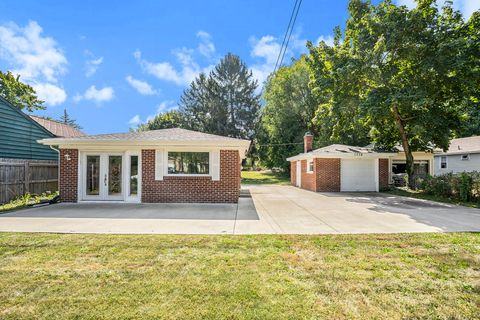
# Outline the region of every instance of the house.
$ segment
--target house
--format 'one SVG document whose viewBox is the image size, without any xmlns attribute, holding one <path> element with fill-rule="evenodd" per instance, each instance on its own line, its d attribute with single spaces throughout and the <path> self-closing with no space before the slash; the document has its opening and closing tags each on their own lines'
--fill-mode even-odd
<svg viewBox="0 0 480 320">
<path fill-rule="evenodd" d="M 0 158 L 30 160 L 58 160 L 58 153 L 48 146 L 37 143 L 37 140 L 45 138 L 60 137 L 82 136 L 84 133 L 70 126 L 56 121 L 26 114 L 14 106 L 4 98 L 0 97 Z"/>
<path fill-rule="evenodd" d="M 435 154 L 434 161 L 434 171 L 435 175 L 439 175 L 447 173 L 456 173 L 463 172 L 480 171 L 480 136 L 471 136 L 473 137 L 460 138 L 451 140 L 449 148 L 446 152 L 442 152 Z"/>
<path fill-rule="evenodd" d="M 58 160 L 58 153 L 47 146 L 38 143 L 37 140 L 47 138 L 52 138 L 56 136 L 44 127 L 17 108 L 5 99 L 0 96 L 0 158 L 30 160 Z"/>
<path fill-rule="evenodd" d="M 237 203 L 240 191 L 240 166 L 251 141 L 209 134 L 177 128 L 138 132 L 133 132 L 114 134 L 105 134 L 66 138 L 50 138 L 39 140 L 41 144 L 58 148 L 60 152 L 60 179 L 59 188 L 62 201 L 70 202 L 87 201 L 109 201 L 159 203 L 208 202 L 215 203 Z"/>
<path fill-rule="evenodd" d="M 27 193 L 40 194 L 47 191 L 56 191 L 58 187 L 58 152 L 46 145 L 40 144 L 36 140 L 51 138 L 77 136 L 84 135 L 81 131 L 59 122 L 25 114 L 5 99 L 0 96 L 0 203 L 4 203 Z"/>
<path fill-rule="evenodd" d="M 313 150 L 313 136 L 308 133 L 304 137 L 304 152 L 295 156 L 287 158 L 291 166 L 291 184 L 309 190 L 319 192 L 360 191 L 379 191 L 387 187 L 394 182 L 395 175 L 405 173 L 405 153 L 401 151 L 390 152 L 376 151 L 372 146 L 361 147 L 336 144 Z M 427 152 L 414 152 L 416 169 L 420 171 L 428 171 L 432 169 L 433 153 Z"/>
</svg>

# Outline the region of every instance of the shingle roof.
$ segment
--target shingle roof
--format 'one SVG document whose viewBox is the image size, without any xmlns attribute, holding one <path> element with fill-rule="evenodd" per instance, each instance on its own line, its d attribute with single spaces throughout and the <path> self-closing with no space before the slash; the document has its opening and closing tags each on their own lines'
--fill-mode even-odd
<svg viewBox="0 0 480 320">
<path fill-rule="evenodd" d="M 47 139 L 49 144 L 51 144 L 56 141 L 62 141 L 62 143 L 89 142 L 102 142 L 106 143 L 111 142 L 136 142 L 134 141 L 143 142 L 193 142 L 229 142 L 234 143 L 238 142 L 244 144 L 250 142 L 246 140 L 205 133 L 195 131 L 177 128 L 172 128 L 170 129 L 163 129 L 137 132 L 135 131 L 124 133 L 101 134 L 95 135 L 87 135 L 78 137 L 74 137 L 66 139 Z"/>
<path fill-rule="evenodd" d="M 480 136 L 471 136 L 473 137 L 460 138 L 451 140 L 451 142 L 449 148 L 446 153 L 455 153 L 476 152 L 480 152 Z"/>
<path fill-rule="evenodd" d="M 375 153 L 372 148 L 352 146 L 339 144 L 334 144 L 332 145 L 331 145 L 313 150 L 312 153 L 363 153 L 361 154 L 370 153 Z"/>
<path fill-rule="evenodd" d="M 83 132 L 73 127 L 57 121 L 53 120 L 46 119 L 38 116 L 29 115 L 31 119 L 35 121 L 50 132 L 54 134 L 55 136 L 64 138 L 77 137 L 81 137 L 86 135 Z"/>
</svg>

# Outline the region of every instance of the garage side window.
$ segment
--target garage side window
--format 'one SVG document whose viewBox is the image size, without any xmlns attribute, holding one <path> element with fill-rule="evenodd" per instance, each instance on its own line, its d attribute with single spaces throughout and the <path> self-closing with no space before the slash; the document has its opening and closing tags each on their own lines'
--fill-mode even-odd
<svg viewBox="0 0 480 320">
<path fill-rule="evenodd" d="M 445 169 L 447 168 L 447 157 L 445 156 L 441 156 L 440 167 L 440 168 Z"/>
<path fill-rule="evenodd" d="M 314 164 L 313 159 L 311 160 L 307 160 L 307 173 L 313 173 L 314 169 Z"/>
<path fill-rule="evenodd" d="M 209 152 L 168 152 L 168 174 L 209 174 Z"/>
</svg>

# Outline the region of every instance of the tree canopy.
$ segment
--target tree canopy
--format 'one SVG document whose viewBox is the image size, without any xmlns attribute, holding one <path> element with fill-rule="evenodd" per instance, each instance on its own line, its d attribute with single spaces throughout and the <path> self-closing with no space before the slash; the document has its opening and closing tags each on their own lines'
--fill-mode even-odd
<svg viewBox="0 0 480 320">
<path fill-rule="evenodd" d="M 453 10 L 449 1 L 440 11 L 432 0 L 420 0 L 416 8 L 410 10 L 403 6 L 397 6 L 386 0 L 376 6 L 361 0 L 351 0 L 349 4 L 349 17 L 343 35 L 337 28 L 335 44 L 331 47 L 322 42 L 319 46 L 308 45 L 310 53 L 308 61 L 311 72 L 310 87 L 321 102 L 316 114 L 328 111 L 337 114 L 332 123 L 333 127 L 338 127 L 340 132 L 353 131 L 352 124 L 363 130 L 369 129 L 369 138 L 380 148 L 391 149 L 400 143 L 406 153 L 409 182 L 413 187 L 413 150 L 429 150 L 434 146 L 447 149 L 450 139 L 458 133 L 469 108 L 478 108 L 478 91 L 479 75 L 478 54 L 479 12 L 475 13 L 469 21 L 464 21 L 460 13 Z"/>
<path fill-rule="evenodd" d="M 64 112 L 62 116 L 61 115 L 59 121 L 74 128 L 81 130 L 82 128 L 76 121 L 76 120 L 71 118 L 67 111 L 67 109 L 64 109 Z"/>
<path fill-rule="evenodd" d="M 317 106 L 317 101 L 308 86 L 309 80 L 309 72 L 304 56 L 290 65 L 280 68 L 275 75 L 268 78 L 264 89 L 263 98 L 265 102 L 257 130 L 256 147 L 258 155 L 264 166 L 282 168 L 288 172 L 289 165 L 285 158 L 303 151 L 303 135 L 308 131 L 317 134 L 314 117 Z"/>
<path fill-rule="evenodd" d="M 37 110 L 41 110 L 45 109 L 44 102 L 38 98 L 35 91 L 31 86 L 20 81 L 20 75 L 15 76 L 12 72 L 8 71 L 5 73 L 0 70 L 0 95 L 7 100 L 16 107 L 21 110 L 25 109 L 30 112 Z"/>
</svg>

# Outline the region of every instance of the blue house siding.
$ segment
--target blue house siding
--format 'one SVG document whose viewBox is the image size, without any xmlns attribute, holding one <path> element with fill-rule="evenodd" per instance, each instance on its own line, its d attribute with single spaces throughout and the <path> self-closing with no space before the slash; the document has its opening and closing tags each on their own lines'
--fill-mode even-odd
<svg viewBox="0 0 480 320">
<path fill-rule="evenodd" d="M 22 112 L 13 106 L 7 101 L 0 97 L 0 158 L 26 159 L 45 160 L 58 160 L 58 153 L 47 146 L 37 143 L 37 140 L 45 138 L 51 138 L 55 136 Z"/>
</svg>

